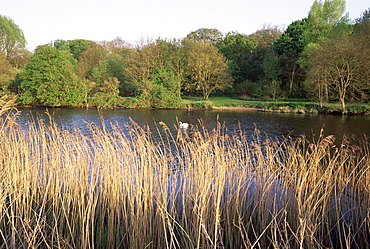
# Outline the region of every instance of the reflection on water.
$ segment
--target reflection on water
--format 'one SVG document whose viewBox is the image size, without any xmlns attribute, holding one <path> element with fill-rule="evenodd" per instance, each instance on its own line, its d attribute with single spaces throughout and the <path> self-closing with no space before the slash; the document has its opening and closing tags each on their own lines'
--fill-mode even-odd
<svg viewBox="0 0 370 249">
<path fill-rule="evenodd" d="M 362 137 L 364 133 L 369 137 L 370 129 L 370 116 L 345 116 L 323 115 L 297 114 L 271 113 L 266 113 L 255 111 L 234 111 L 212 110 L 154 110 L 150 109 L 130 110 L 110 110 L 110 109 L 98 111 L 95 109 L 61 109 L 48 109 L 49 113 L 57 123 L 66 127 L 76 127 L 82 130 L 87 129 L 87 123 L 92 123 L 97 125 L 101 125 L 103 120 L 109 129 L 110 124 L 124 126 L 130 122 L 130 118 L 140 125 L 148 125 L 153 130 L 155 130 L 155 124 L 161 121 L 167 124 L 170 129 L 175 132 L 176 128 L 177 120 L 195 125 L 199 125 L 199 119 L 210 130 L 217 126 L 217 121 L 225 124 L 229 131 L 240 129 L 245 130 L 247 135 L 252 135 L 257 127 L 262 133 L 272 137 L 283 137 L 290 136 L 295 137 L 304 134 L 309 137 L 319 134 L 321 129 L 324 128 L 324 135 L 334 135 L 339 141 L 344 134 L 355 137 Z M 23 123 L 36 117 L 40 117 L 47 121 L 48 119 L 45 108 L 21 109 L 21 119 Z"/>
</svg>

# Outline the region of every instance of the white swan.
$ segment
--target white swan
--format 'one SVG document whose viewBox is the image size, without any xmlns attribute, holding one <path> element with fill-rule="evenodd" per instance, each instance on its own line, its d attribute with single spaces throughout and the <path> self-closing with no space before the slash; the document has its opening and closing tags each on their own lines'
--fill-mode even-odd
<svg viewBox="0 0 370 249">
<path fill-rule="evenodd" d="M 187 130 L 189 126 L 189 124 L 187 123 L 182 123 L 180 120 L 179 124 L 179 128 L 185 130 Z"/>
</svg>

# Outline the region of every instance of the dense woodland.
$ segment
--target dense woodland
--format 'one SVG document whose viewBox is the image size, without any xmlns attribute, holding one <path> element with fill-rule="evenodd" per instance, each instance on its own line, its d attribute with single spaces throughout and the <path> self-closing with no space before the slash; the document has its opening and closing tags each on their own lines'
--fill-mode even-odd
<svg viewBox="0 0 370 249">
<path fill-rule="evenodd" d="M 286 29 L 275 26 L 266 26 L 250 35 L 234 32 L 224 34 L 216 29 L 202 28 L 192 32 L 182 39 L 171 39 L 141 40 L 132 46 L 119 37 L 112 41 L 67 40 L 57 40 L 47 44 L 38 46 L 33 53 L 26 50 L 26 40 L 21 29 L 8 17 L 0 15 L 0 95 L 18 96 L 18 104 L 38 106 L 98 106 L 174 108 L 183 106 L 182 96 L 202 96 L 205 100 L 211 95 L 232 95 L 244 98 L 268 98 L 273 100 L 285 98 L 302 98 L 315 100 L 321 104 L 330 101 L 339 101 L 344 112 L 348 101 L 369 102 L 370 91 L 370 7 L 357 20 L 350 20 L 345 12 L 345 0 L 315 0 L 306 18 L 292 22 Z"/>
</svg>

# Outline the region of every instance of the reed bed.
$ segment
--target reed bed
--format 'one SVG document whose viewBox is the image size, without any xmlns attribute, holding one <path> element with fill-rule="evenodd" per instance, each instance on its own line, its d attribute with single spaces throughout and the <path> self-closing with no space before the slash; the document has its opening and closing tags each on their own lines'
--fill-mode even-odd
<svg viewBox="0 0 370 249">
<path fill-rule="evenodd" d="M 332 136 L 308 140 L 304 135 L 295 139 L 287 138 L 283 140 L 271 139 L 256 131 L 254 137 L 249 137 L 242 131 L 229 131 L 221 124 L 209 131 L 201 125 L 174 135 L 165 124 L 159 123 L 155 131 L 132 122 L 122 127 L 113 125 L 110 130 L 104 125 L 87 124 L 89 133 L 82 133 L 80 129 L 59 127 L 52 121 L 46 125 L 41 119 L 22 126 L 9 116 L 1 119 L 0 142 L 0 248 L 340 248 L 370 248 L 370 175 L 369 140 L 365 137 L 360 145 L 351 144 L 349 139 L 343 139 L 342 145 L 336 145 Z"/>
</svg>

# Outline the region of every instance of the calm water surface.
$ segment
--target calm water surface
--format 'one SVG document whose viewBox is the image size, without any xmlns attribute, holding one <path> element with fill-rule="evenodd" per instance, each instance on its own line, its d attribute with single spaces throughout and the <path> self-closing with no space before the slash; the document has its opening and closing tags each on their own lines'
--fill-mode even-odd
<svg viewBox="0 0 370 249">
<path fill-rule="evenodd" d="M 311 138 L 313 134 L 318 135 L 321 129 L 324 128 L 324 135 L 335 135 L 337 140 L 341 140 L 344 134 L 357 138 L 370 135 L 370 116 L 342 116 L 311 114 L 299 114 L 267 113 L 255 111 L 235 111 L 213 110 L 153 110 L 149 109 L 139 110 L 102 110 L 98 112 L 96 109 L 48 109 L 48 111 L 58 124 L 68 127 L 77 127 L 83 130 L 87 128 L 87 123 L 92 123 L 98 125 L 102 125 L 102 118 L 108 127 L 112 124 L 121 126 L 125 126 L 132 119 L 140 125 L 148 125 L 154 132 L 155 128 L 155 124 L 161 121 L 165 123 L 175 132 L 175 128 L 176 120 L 189 123 L 195 125 L 199 125 L 200 119 L 208 129 L 214 128 L 218 121 L 225 124 L 228 130 L 238 129 L 239 125 L 248 134 L 252 135 L 256 127 L 263 133 L 271 137 L 277 137 L 281 138 L 287 136 L 295 137 L 304 134 Z M 48 120 L 45 108 L 20 109 L 22 122 L 26 122 L 38 117 Z"/>
</svg>

